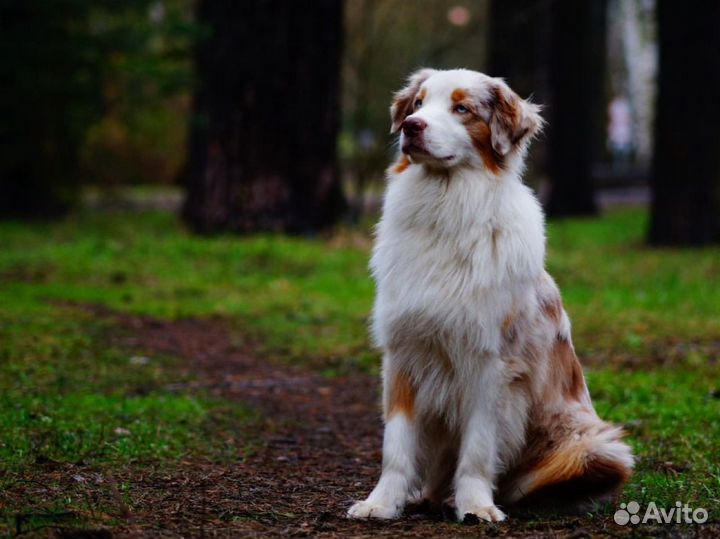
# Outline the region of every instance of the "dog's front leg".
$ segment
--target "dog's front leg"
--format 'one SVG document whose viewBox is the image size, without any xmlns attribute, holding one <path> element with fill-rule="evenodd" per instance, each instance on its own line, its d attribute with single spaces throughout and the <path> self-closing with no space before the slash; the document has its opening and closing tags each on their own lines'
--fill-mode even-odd
<svg viewBox="0 0 720 539">
<path fill-rule="evenodd" d="M 493 500 L 493 493 L 497 464 L 497 415 L 495 409 L 497 385 L 485 383 L 473 401 L 462 436 L 458 465 L 455 476 L 455 498 L 457 519 L 463 521 L 469 514 L 483 520 L 496 522 L 506 519 L 505 514 L 496 507 Z"/>
<path fill-rule="evenodd" d="M 418 426 L 413 413 L 415 394 L 414 388 L 408 377 L 401 372 L 396 372 L 386 378 L 385 397 L 385 409 L 386 423 L 384 432 L 382 473 L 378 483 L 366 500 L 355 503 L 348 511 L 348 516 L 352 518 L 373 518 L 390 519 L 398 517 L 402 512 L 412 491 L 417 488 L 418 478 L 417 462 L 418 452 Z"/>
</svg>

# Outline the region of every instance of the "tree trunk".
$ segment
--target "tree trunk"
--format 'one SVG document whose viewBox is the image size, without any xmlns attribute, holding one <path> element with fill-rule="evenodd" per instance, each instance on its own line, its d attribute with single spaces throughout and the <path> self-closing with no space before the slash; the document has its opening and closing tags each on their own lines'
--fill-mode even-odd
<svg viewBox="0 0 720 539">
<path fill-rule="evenodd" d="M 339 79 L 342 33 L 342 0 L 317 0 L 309 3 L 292 0 L 246 0 L 235 2 L 201 0 L 198 5 L 198 21 L 207 27 L 209 35 L 198 44 L 195 58 L 197 81 L 186 174 L 187 193 L 182 216 L 194 230 L 202 233 L 272 231 L 311 233 L 335 223 L 345 209 L 336 160 L 336 141 L 339 119 Z"/>
<path fill-rule="evenodd" d="M 591 215 L 597 213 L 592 178 L 592 167 L 601 147 L 606 105 L 604 97 L 605 65 L 605 23 L 606 17 L 604 0 L 556 0 L 550 4 L 552 18 L 549 64 L 549 82 L 551 98 L 547 111 L 549 123 L 547 132 L 548 150 L 548 171 L 551 183 L 551 190 L 546 210 L 550 216 Z"/>
<path fill-rule="evenodd" d="M 652 183 L 651 219 L 648 238 L 649 243 L 656 245 L 700 245 L 720 242 L 720 138 L 717 133 L 720 122 L 720 2 L 705 2 L 702 9 L 692 9 L 682 3 L 666 0 L 658 0 L 659 68 Z"/>
<path fill-rule="evenodd" d="M 0 218 L 48 218 L 62 214 L 73 206 L 79 196 L 79 150 L 87 127 L 96 113 L 97 74 L 88 60 L 87 45 L 83 42 L 87 7 L 77 3 L 61 2 L 44 3 L 22 2 L 1 2 L 0 7 L 0 64 L 4 67 L 0 79 Z"/>
</svg>

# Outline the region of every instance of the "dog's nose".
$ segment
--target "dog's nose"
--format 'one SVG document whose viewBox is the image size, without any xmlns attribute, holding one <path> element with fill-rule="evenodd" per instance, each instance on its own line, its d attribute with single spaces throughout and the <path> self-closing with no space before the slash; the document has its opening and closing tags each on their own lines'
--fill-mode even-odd
<svg viewBox="0 0 720 539">
<path fill-rule="evenodd" d="M 423 131 L 427 127 L 427 123 L 423 120 L 419 118 L 413 118 L 411 117 L 404 120 L 402 124 L 402 129 L 405 135 L 411 136 L 416 135 Z"/>
</svg>

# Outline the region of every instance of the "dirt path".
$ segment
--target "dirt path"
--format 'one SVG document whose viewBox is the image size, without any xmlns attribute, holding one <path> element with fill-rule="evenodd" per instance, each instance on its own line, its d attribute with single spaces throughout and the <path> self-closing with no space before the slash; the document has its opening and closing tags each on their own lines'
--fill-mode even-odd
<svg viewBox="0 0 720 539">
<path fill-rule="evenodd" d="M 359 374 L 349 377 L 328 379 L 299 368 L 275 364 L 234 343 L 228 324 L 221 319 L 160 322 L 152 319 L 105 313 L 117 328 L 112 335 L 113 343 L 151 355 L 168 354 L 182 359 L 193 376 L 193 384 L 224 398 L 241 400 L 258 409 L 263 416 L 257 431 L 248 434 L 261 441 L 245 460 L 230 464 L 191 460 L 160 468 L 118 469 L 113 481 L 132 485 L 126 498 L 116 500 L 124 515 L 119 524 L 97 533 L 75 532 L 60 535 L 67 538 L 94 537 L 237 537 L 241 538 L 278 537 L 360 538 L 371 537 L 468 537 L 491 536 L 576 538 L 606 536 L 619 537 L 630 536 L 633 530 L 615 525 L 609 516 L 551 518 L 527 518 L 511 514 L 509 523 L 462 526 L 440 516 L 416 511 L 394 522 L 360 522 L 347 520 L 343 515 L 352 501 L 370 492 L 379 471 L 382 424 L 379 411 L 379 385 L 377 379 Z M 644 529 L 641 536 L 712 537 L 716 528 Z"/>
</svg>

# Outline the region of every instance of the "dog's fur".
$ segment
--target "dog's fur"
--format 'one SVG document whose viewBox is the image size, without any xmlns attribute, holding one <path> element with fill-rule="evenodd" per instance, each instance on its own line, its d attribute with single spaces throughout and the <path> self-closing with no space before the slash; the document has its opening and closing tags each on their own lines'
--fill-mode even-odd
<svg viewBox="0 0 720 539">
<path fill-rule="evenodd" d="M 595 412 L 571 341 L 570 324 L 554 281 L 544 269 L 545 245 L 543 214 L 534 194 L 520 181 L 529 140 L 543 127 L 539 107 L 518 97 L 502 80 L 467 70 L 436 71 L 424 68 L 411 76 L 406 87 L 396 94 L 391 110 L 393 132 L 401 131 L 402 156 L 388 171 L 389 182 L 370 267 L 378 286 L 372 326 L 376 342 L 384 352 L 383 370 L 385 427 L 382 475 L 368 499 L 355 503 L 348 512 L 349 517 L 396 518 L 409 500 L 424 499 L 440 503 L 453 496 L 458 519 L 470 514 L 493 522 L 506 518 L 495 502 L 509 505 L 558 493 L 574 501 L 611 492 L 629 477 L 634 462 L 630 449 L 622 440 L 622 429 L 601 420 Z"/>
</svg>

